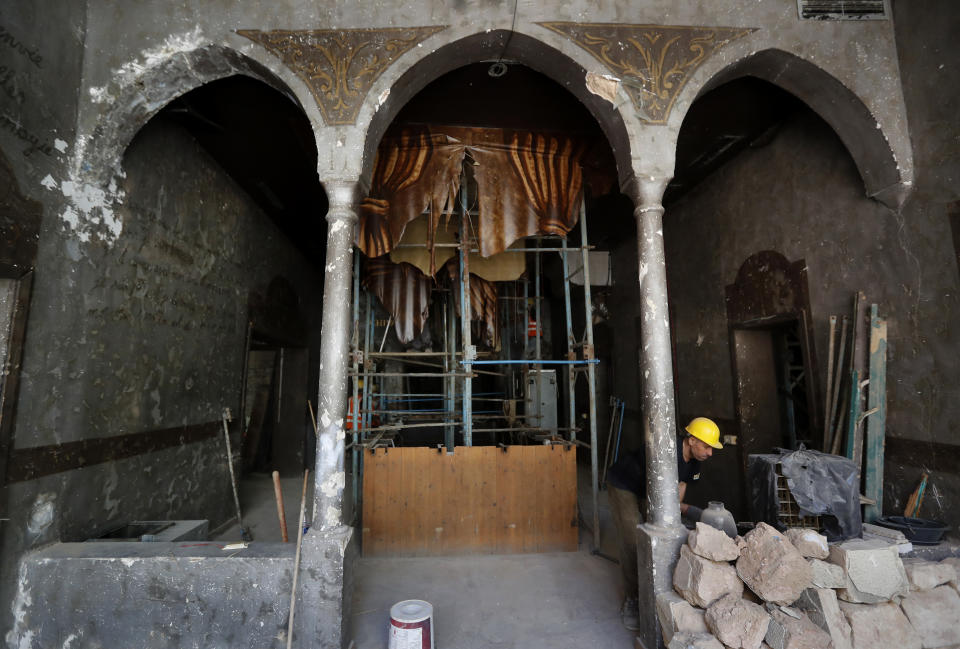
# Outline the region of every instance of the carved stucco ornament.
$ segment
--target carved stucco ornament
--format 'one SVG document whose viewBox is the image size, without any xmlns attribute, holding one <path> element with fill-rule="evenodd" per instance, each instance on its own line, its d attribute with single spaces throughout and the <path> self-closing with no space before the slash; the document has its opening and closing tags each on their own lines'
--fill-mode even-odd
<svg viewBox="0 0 960 649">
<path fill-rule="evenodd" d="M 752 32 L 755 28 L 642 25 L 599 23 L 541 22 L 538 24 L 567 38 L 590 53 L 618 77 L 641 119 L 652 124 L 663 124 L 667 121 L 675 99 L 693 72 L 713 53 L 727 44 Z"/>
<path fill-rule="evenodd" d="M 236 30 L 238 34 L 258 43 L 280 59 L 306 82 L 318 104 L 326 124 L 331 125 L 354 124 L 364 98 L 374 82 L 386 68 L 406 52 L 430 36 L 444 29 L 448 26 L 426 26 L 422 27 L 330 30 Z"/>
</svg>

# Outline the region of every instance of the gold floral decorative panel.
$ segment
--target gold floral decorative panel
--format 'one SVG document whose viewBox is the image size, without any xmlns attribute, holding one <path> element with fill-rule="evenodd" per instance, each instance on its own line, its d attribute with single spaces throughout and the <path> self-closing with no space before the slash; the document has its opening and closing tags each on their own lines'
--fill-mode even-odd
<svg viewBox="0 0 960 649">
<path fill-rule="evenodd" d="M 444 30 L 447 26 L 428 26 L 424 27 L 332 30 L 237 30 L 238 34 L 256 42 L 278 57 L 307 83 L 320 108 L 325 121 L 329 125 L 355 124 L 363 100 L 372 85 L 385 69 L 403 54 L 430 36 Z"/>
<path fill-rule="evenodd" d="M 752 32 L 755 28 L 708 27 L 555 22 L 541 22 L 540 25 L 567 38 L 590 53 L 618 77 L 641 119 L 652 124 L 663 124 L 667 121 L 675 99 L 691 75 L 706 59 L 723 46 Z"/>
</svg>

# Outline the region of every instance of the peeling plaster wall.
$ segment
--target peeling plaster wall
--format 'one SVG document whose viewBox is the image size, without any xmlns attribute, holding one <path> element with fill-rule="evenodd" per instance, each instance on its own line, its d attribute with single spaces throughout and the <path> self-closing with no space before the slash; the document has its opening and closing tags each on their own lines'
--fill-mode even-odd
<svg viewBox="0 0 960 649">
<path fill-rule="evenodd" d="M 59 2 L 55 0 L 37 0 L 33 2 L 7 2 L 0 6 L 0 148 L 13 163 L 22 189 L 34 195 L 42 193 L 41 181 L 48 174 L 58 175 L 62 163 L 69 154 L 74 135 L 78 105 L 77 97 L 84 51 L 85 25 L 85 4 L 81 2 Z"/>
<path fill-rule="evenodd" d="M 163 0 L 132 0 L 121 7 L 113 2 L 89 1 L 87 49 L 98 54 L 84 61 L 79 129 L 85 138 L 94 132 L 104 110 L 133 83 L 146 80 L 148 95 L 130 109 L 140 110 L 162 96 L 162 88 L 152 88 L 150 78 L 175 86 L 197 70 L 187 70 L 173 77 L 155 74 L 166 60 L 183 59 L 184 52 L 213 43 L 233 48 L 270 68 L 297 94 L 318 127 L 323 125 L 306 85 L 262 47 L 235 33 L 236 29 L 364 29 L 384 27 L 446 25 L 447 29 L 400 57 L 370 88 L 357 122 L 361 129 L 342 126 L 318 132 L 322 176 L 350 177 L 359 173 L 366 125 L 383 106 L 398 111 L 393 84 L 409 67 L 443 45 L 475 34 L 510 28 L 543 41 L 596 75 L 611 75 L 611 70 L 569 40 L 536 23 L 546 21 L 750 27 L 758 31 L 723 50 L 694 76 L 676 106 L 678 120 L 703 83 L 725 66 L 756 51 L 775 47 L 798 55 L 827 70 L 862 98 L 890 138 L 891 149 L 910 177 L 910 153 L 896 63 L 891 21 L 800 21 L 793 2 L 745 3 L 741 0 L 716 0 L 710 3 L 649 0 L 642 2 L 513 2 L 497 0 L 481 3 L 391 0 L 374 3 L 276 3 L 262 8 L 233 3 L 184 0 L 173 6 Z M 674 145 L 669 129 L 655 127 L 634 136 L 644 143 L 649 174 L 670 175 Z M 625 111 L 627 123 L 637 124 L 632 106 L 621 89 L 617 104 Z M 592 97 L 585 88 L 588 79 L 578 73 L 577 77 L 558 80 Z M 495 55 L 496 43 L 476 55 L 486 59 Z"/>
<path fill-rule="evenodd" d="M 225 405 L 238 412 L 250 290 L 264 294 L 275 275 L 289 280 L 301 298 L 316 358 L 322 278 L 251 200 L 178 125 L 157 118 L 141 131 L 124 158 L 126 199 L 118 211 L 124 232 L 111 246 L 97 240 L 83 241 L 69 228 L 52 228 L 42 238 L 28 330 L 14 442 L 16 450 L 218 421 Z M 103 531 L 112 520 L 208 518 L 213 528 L 233 515 L 222 433 L 200 441 L 7 486 L 9 523 L 4 523 L 1 601 L 12 601 L 17 559 L 23 550 L 56 540 L 82 540 Z M 0 630 L 9 628 L 10 607 L 3 607 Z M 239 437 L 234 436 L 234 452 L 239 455 Z"/>
<path fill-rule="evenodd" d="M 806 259 L 816 349 L 824 385 L 829 314 L 851 313 L 851 295 L 861 289 L 889 321 L 887 436 L 916 442 L 907 444 L 888 443 L 885 490 L 885 513 L 901 513 L 907 498 L 926 467 L 939 494 L 926 499 L 921 515 L 943 519 L 956 528 L 960 521 L 960 476 L 950 460 L 940 458 L 931 443 L 960 446 L 954 424 L 960 416 L 955 387 L 960 383 L 960 331 L 955 322 L 960 310 L 960 281 L 945 204 L 957 200 L 959 126 L 956 120 L 960 79 L 954 63 L 959 55 L 949 25 L 957 26 L 956 13 L 949 3 L 939 3 L 940 13 L 898 5 L 898 36 L 918 172 L 916 192 L 899 214 L 863 196 L 861 179 L 836 134 L 809 112 L 788 123 L 769 145 L 748 150 L 719 170 L 676 205 L 668 207 L 664 228 L 676 344 L 679 418 L 702 414 L 723 419 L 735 419 L 724 287 L 734 281 L 739 266 L 753 253 L 772 248 L 791 260 Z M 700 485 L 706 492 L 723 484 L 724 475 Z M 718 462 L 703 475 L 720 474 Z"/>
</svg>

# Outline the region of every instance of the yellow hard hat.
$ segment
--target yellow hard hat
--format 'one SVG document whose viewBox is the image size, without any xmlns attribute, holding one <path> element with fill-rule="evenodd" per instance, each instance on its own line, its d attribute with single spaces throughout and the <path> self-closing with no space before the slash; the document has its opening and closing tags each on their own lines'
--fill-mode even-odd
<svg viewBox="0 0 960 649">
<path fill-rule="evenodd" d="M 708 418 L 702 417 L 696 417 L 688 424 L 685 429 L 689 434 L 716 449 L 722 449 L 723 447 L 719 440 L 720 433 L 719 428 L 715 422 Z"/>
</svg>

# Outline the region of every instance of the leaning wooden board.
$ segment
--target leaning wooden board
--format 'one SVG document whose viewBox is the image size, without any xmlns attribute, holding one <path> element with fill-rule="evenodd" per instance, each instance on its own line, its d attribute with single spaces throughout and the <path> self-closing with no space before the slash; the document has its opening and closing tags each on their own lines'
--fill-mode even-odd
<svg viewBox="0 0 960 649">
<path fill-rule="evenodd" d="M 452 455 L 427 447 L 381 448 L 364 454 L 362 547 L 365 556 L 428 556 L 464 554 L 575 551 L 578 545 L 576 484 L 576 453 L 568 447 L 531 445 L 505 447 L 457 447 Z"/>
</svg>

